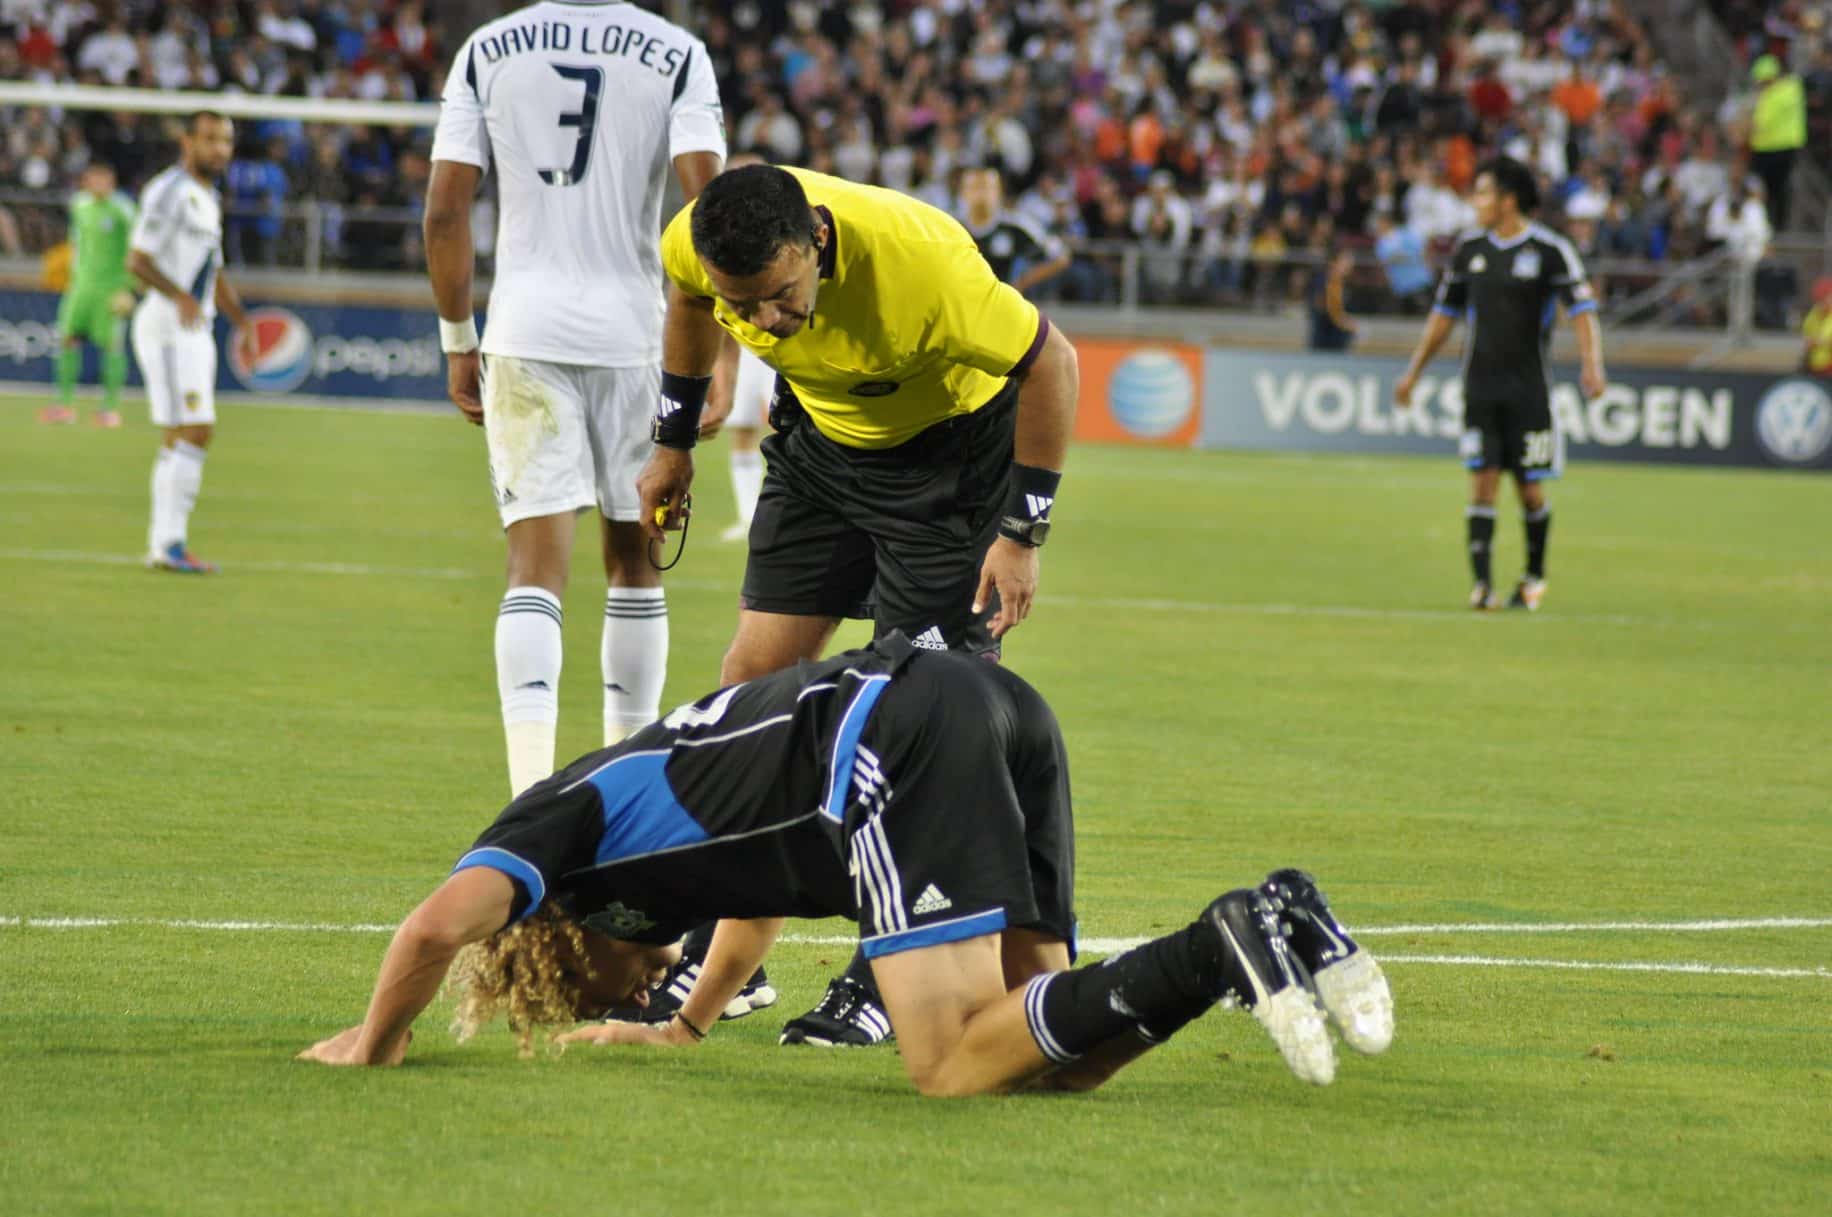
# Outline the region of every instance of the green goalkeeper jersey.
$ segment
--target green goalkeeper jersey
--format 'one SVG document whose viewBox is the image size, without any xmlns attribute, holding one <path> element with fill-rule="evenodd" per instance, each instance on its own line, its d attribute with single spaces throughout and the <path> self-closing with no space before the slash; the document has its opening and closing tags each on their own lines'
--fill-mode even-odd
<svg viewBox="0 0 1832 1217">
<path fill-rule="evenodd" d="M 134 204 L 122 194 L 99 197 L 85 192 L 77 195 L 69 207 L 70 235 L 74 250 L 70 286 L 71 293 L 114 292 L 127 286 L 129 278 L 126 265 L 135 214 Z"/>
</svg>

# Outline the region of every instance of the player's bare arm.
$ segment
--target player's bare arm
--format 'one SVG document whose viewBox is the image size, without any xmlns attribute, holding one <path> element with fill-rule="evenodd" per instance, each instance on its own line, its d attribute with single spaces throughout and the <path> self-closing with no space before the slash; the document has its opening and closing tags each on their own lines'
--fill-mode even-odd
<svg viewBox="0 0 1832 1217">
<path fill-rule="evenodd" d="M 149 288 L 172 300 L 179 314 L 180 323 L 187 328 L 195 328 L 202 321 L 202 309 L 198 301 L 175 283 L 160 270 L 153 257 L 143 250 L 135 249 L 129 252 L 127 265 L 130 272 Z"/>
<path fill-rule="evenodd" d="M 1076 350 L 1059 328 L 1051 327 L 1039 356 L 1024 375 L 1019 389 L 1014 438 L 1014 463 L 1020 467 L 1060 474 L 1065 463 L 1068 443 L 1073 430 L 1079 390 L 1079 371 Z M 1038 546 L 1002 534 L 987 551 L 973 605 L 975 613 L 982 610 L 990 594 L 996 591 L 1001 605 L 987 626 L 995 638 L 1003 636 L 1028 616 L 1036 593 L 1040 569 Z"/>
<path fill-rule="evenodd" d="M 473 309 L 474 248 L 470 212 L 483 172 L 479 166 L 448 160 L 434 160 L 423 216 L 423 242 L 448 363 L 448 395 L 470 422 L 482 426 L 481 369 Z"/>
<path fill-rule="evenodd" d="M 512 881 L 500 872 L 474 867 L 452 875 L 401 924 L 389 945 L 363 1022 L 300 1053 L 297 1059 L 332 1065 L 399 1065 L 407 1049 L 412 1023 L 433 1000 L 459 950 L 494 933 L 508 921 L 515 893 Z"/>
<path fill-rule="evenodd" d="M 214 296 L 216 307 L 230 321 L 237 345 L 243 349 L 245 357 L 251 359 L 253 335 L 247 325 L 247 314 L 239 292 L 230 281 L 227 275 L 219 273 L 215 281 Z"/>
<path fill-rule="evenodd" d="M 1595 309 L 1589 309 L 1577 315 L 1572 321 L 1580 355 L 1580 384 L 1585 397 L 1593 399 L 1602 395 L 1608 384 L 1603 355 L 1600 323 Z"/>
<path fill-rule="evenodd" d="M 670 282 L 664 319 L 662 368 L 665 396 L 670 377 L 700 380 L 711 376 L 726 336 L 713 315 L 714 301 L 694 296 Z M 693 479 L 694 469 L 691 447 L 676 447 L 658 443 L 637 479 L 642 524 L 653 539 L 662 539 L 666 529 L 679 527 L 684 520 L 683 507 Z M 666 509 L 658 519 L 658 509 Z"/>
<path fill-rule="evenodd" d="M 581 1043 L 689 1047 L 701 1042 L 718 1022 L 723 1012 L 763 962 L 782 931 L 784 918 L 719 921 L 699 976 L 675 1017 L 664 1023 L 608 1022 L 581 1028 L 559 1038 L 562 1044 Z"/>
<path fill-rule="evenodd" d="M 1394 390 L 1395 404 L 1401 408 L 1410 408 L 1413 389 L 1424 368 L 1430 363 L 1449 336 L 1455 324 L 1454 319 L 1442 312 L 1434 312 L 1427 321 L 1424 331 L 1405 371 L 1397 381 Z"/>
</svg>

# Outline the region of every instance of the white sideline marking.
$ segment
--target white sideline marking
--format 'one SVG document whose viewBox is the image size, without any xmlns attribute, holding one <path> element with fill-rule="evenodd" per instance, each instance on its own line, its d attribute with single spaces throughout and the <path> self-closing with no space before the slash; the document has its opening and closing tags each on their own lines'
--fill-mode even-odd
<svg viewBox="0 0 1832 1217">
<path fill-rule="evenodd" d="M 1791 978 L 1832 978 L 1832 970 L 1825 968 L 1776 968 L 1680 962 L 1604 962 L 1511 958 L 1457 955 L 1449 956 L 1401 956 L 1381 955 L 1381 964 L 1427 964 L 1474 967 L 1538 968 L 1567 970 Z"/>
<path fill-rule="evenodd" d="M 1369 927 L 1356 931 L 1357 935 L 1627 932 L 1654 933 L 1714 933 L 1763 929 L 1808 929 L 1832 927 L 1832 918 L 1785 917 L 1664 922 L 1612 922 L 1530 924 L 1478 923 Z M 1832 978 L 1828 968 L 1796 968 L 1709 964 L 1696 962 L 1611 962 L 1512 958 L 1469 955 L 1381 955 L 1383 964 L 1491 967 L 1782 978 Z M 142 927 L 221 932 L 269 932 L 385 934 L 396 928 L 389 924 L 99 917 L 32 917 L 0 915 L 0 928 L 72 930 Z M 1079 944 L 1084 951 L 1105 955 L 1129 949 L 1147 941 L 1143 938 L 1084 937 Z M 784 935 L 781 940 L 789 944 L 852 947 L 858 939 L 850 935 Z"/>
<path fill-rule="evenodd" d="M 1156 598 L 1105 597 L 1046 593 L 1038 598 L 1045 605 L 1134 612 L 1195 613 L 1281 617 L 1314 617 L 1379 620 L 1479 622 L 1496 614 L 1473 613 L 1465 609 L 1414 609 L 1348 605 L 1307 605 L 1291 603 L 1214 602 Z M 246 560 L 226 563 L 228 571 L 464 580 L 501 581 L 501 571 L 495 567 L 473 569 L 401 567 L 348 563 Z M 144 561 L 140 555 L 58 549 L 0 548 L 0 561 L 44 562 L 113 566 L 140 566 Z M 1671 620 L 1611 614 L 1551 614 L 1539 615 L 1540 622 L 1703 631 L 1719 629 L 1718 623 L 1706 620 Z M 685 590 L 730 590 L 729 581 L 671 578 L 668 585 Z M 1781 625 L 1774 628 L 1784 632 L 1801 632 L 1814 627 Z"/>
<path fill-rule="evenodd" d="M 1382 964 L 1436 964 L 1453 968 L 1547 968 L 1564 971 L 1635 971 L 1708 977 L 1774 977 L 1778 979 L 1832 979 L 1829 968 L 1754 968 L 1732 964 L 1696 964 L 1692 962 L 1595 962 L 1578 959 L 1506 959 L 1492 955 L 1381 955 Z M 0 926 L 27 929 L 113 929 L 120 926 L 150 926 L 165 929 L 203 929 L 233 933 L 356 933 L 361 936 L 394 933 L 394 925 L 326 922 L 220 922 L 151 916 L 0 916 Z M 1582 931 L 1586 929 L 1631 929 L 1653 933 L 1721 933 L 1730 929 L 1813 929 L 1832 925 L 1832 919 L 1803 916 L 1772 916 L 1736 922 L 1600 922 L 1586 926 L 1398 926 L 1357 931 L 1363 935 L 1382 933 L 1431 933 L 1519 931 Z M 1102 956 L 1145 943 L 1145 938 L 1082 938 L 1080 947 Z M 858 938 L 851 935 L 782 935 L 782 941 L 801 946 L 855 946 Z"/>
<path fill-rule="evenodd" d="M 1404 925 L 1360 928 L 1351 931 L 1357 936 L 1477 933 L 1517 934 L 1607 932 L 1709 933 L 1761 929 L 1800 929 L 1832 927 L 1832 918 L 1775 917 L 1768 918 L 1700 920 L 1667 922 L 1642 922 L 1630 921 L 1575 923 L 1469 923 Z"/>
</svg>

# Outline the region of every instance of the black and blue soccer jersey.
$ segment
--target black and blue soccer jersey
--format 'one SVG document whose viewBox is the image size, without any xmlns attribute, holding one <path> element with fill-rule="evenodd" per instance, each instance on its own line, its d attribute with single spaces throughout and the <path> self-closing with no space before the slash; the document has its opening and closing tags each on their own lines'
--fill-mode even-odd
<svg viewBox="0 0 1832 1217">
<path fill-rule="evenodd" d="M 1558 303 L 1573 317 L 1597 307 L 1579 255 L 1567 239 L 1543 225 L 1531 223 L 1514 238 L 1504 240 L 1485 230 L 1462 238 L 1440 282 L 1434 307 L 1437 312 L 1466 323 L 1463 371 L 1465 408 L 1544 399 L 1549 385 L 1548 349 Z"/>
<path fill-rule="evenodd" d="M 859 922 L 864 951 L 870 958 L 1022 927 L 1073 939 L 1073 830 L 1066 756 L 1054 716 L 1037 692 L 998 665 L 960 653 L 919 650 L 897 633 L 872 646 L 729 688 L 680 709 L 616 746 L 591 754 L 516 799 L 453 868 L 489 867 L 510 877 L 517 889 L 511 920 L 524 917 L 545 899 L 609 937 L 652 943 L 671 942 L 693 926 L 723 918 L 850 916 Z"/>
<path fill-rule="evenodd" d="M 1062 243 L 1028 217 L 1016 212 L 1001 213 L 986 229 L 968 230 L 980 252 L 1000 281 L 1009 283 L 1017 263 L 1043 263 L 1052 261 L 1063 253 Z"/>
<path fill-rule="evenodd" d="M 590 753 L 516 798 L 453 868 L 490 867 L 512 878 L 518 890 L 511 920 L 519 920 L 547 898 L 609 936 L 644 942 L 671 942 L 694 925 L 716 918 L 852 915 L 856 908 L 851 881 L 837 859 L 833 833 L 849 797 L 858 739 L 885 687 L 916 652 L 904 638 L 896 637 L 821 662 L 804 664 L 720 691 L 676 710 L 613 747 Z"/>
</svg>

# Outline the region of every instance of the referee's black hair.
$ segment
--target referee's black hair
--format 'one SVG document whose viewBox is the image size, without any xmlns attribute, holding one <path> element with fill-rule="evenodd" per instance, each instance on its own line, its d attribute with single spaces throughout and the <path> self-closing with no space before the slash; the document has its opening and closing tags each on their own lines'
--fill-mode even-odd
<svg viewBox="0 0 1832 1217">
<path fill-rule="evenodd" d="M 1485 173 L 1490 175 L 1498 192 L 1513 196 L 1521 215 L 1529 214 L 1539 207 L 1540 195 L 1537 183 L 1531 170 L 1517 160 L 1504 156 L 1497 156 L 1478 166 L 1478 176 Z"/>
<path fill-rule="evenodd" d="M 753 276 L 769 265 L 786 245 L 815 243 L 815 220 L 803 187 L 793 175 L 773 165 L 759 164 L 728 170 L 715 177 L 698 195 L 691 218 L 691 241 L 697 253 L 720 272 L 738 278 Z"/>
<path fill-rule="evenodd" d="M 203 120 L 230 121 L 226 115 L 219 111 L 211 109 L 201 109 L 191 113 L 187 118 L 185 124 L 185 131 L 194 134 Z"/>
</svg>

